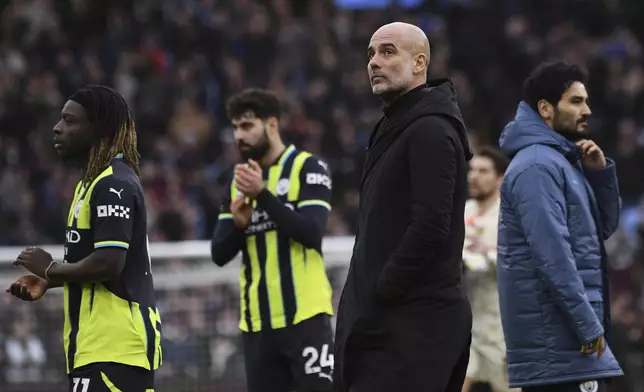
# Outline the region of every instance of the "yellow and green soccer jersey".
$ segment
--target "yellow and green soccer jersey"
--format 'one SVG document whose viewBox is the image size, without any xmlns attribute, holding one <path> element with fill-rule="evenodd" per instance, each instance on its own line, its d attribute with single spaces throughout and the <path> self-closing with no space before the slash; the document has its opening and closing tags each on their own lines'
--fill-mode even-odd
<svg viewBox="0 0 644 392">
<path fill-rule="evenodd" d="M 127 250 L 125 266 L 119 277 L 111 281 L 91 283 L 66 283 L 64 287 L 65 314 L 64 343 L 67 360 L 67 371 L 95 362 L 112 362 L 154 370 L 158 368 L 162 360 L 160 344 L 160 316 L 156 307 L 148 247 L 146 208 L 141 184 L 133 169 L 118 157 L 112 161 L 111 165 L 90 184 L 79 183 L 76 188 L 67 223 L 64 263 L 75 263 L 87 257 L 98 248 L 109 247 L 119 247 Z"/>
<path fill-rule="evenodd" d="M 274 164 L 263 169 L 266 190 L 253 201 L 253 212 L 251 222 L 245 230 L 236 229 L 229 207 L 231 201 L 241 196 L 237 189 L 233 178 L 222 204 L 212 244 L 212 259 L 219 265 L 224 265 L 242 251 L 242 264 L 240 272 L 240 330 L 252 332 L 288 327 L 322 313 L 333 315 L 332 292 L 327 275 L 321 248 L 323 235 L 330 210 L 331 181 L 326 164 L 310 154 L 296 150 L 293 146 L 289 146 Z"/>
</svg>

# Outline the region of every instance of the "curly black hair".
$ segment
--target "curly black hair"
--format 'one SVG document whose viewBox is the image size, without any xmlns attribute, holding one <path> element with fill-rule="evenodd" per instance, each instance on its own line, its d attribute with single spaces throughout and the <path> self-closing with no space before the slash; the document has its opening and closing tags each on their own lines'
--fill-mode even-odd
<svg viewBox="0 0 644 392">
<path fill-rule="evenodd" d="M 265 120 L 269 118 L 274 117 L 279 120 L 281 116 L 281 105 L 279 100 L 276 95 L 266 90 L 253 88 L 246 89 L 230 97 L 226 105 L 227 114 L 229 119 L 238 119 L 248 112 L 253 112 L 259 118 Z"/>
<path fill-rule="evenodd" d="M 580 82 L 585 84 L 588 78 L 587 72 L 578 65 L 569 64 L 564 61 L 552 61 L 539 64 L 524 82 L 522 90 L 523 100 L 531 106 L 536 111 L 538 111 L 538 101 L 545 100 L 554 106 L 558 104 L 564 92 L 575 82 Z"/>
</svg>

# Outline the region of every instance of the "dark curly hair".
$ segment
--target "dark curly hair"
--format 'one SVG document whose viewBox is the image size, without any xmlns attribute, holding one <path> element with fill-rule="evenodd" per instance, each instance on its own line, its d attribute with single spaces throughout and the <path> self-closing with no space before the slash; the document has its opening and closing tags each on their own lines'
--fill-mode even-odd
<svg viewBox="0 0 644 392">
<path fill-rule="evenodd" d="M 281 106 L 279 100 L 276 95 L 266 90 L 252 88 L 246 89 L 230 97 L 226 105 L 227 114 L 229 119 L 236 119 L 241 117 L 247 112 L 251 111 L 259 118 L 265 120 L 269 118 L 274 117 L 279 120 L 281 116 Z"/>
<path fill-rule="evenodd" d="M 538 111 L 538 101 L 545 100 L 556 107 L 564 92 L 575 82 L 580 82 L 585 84 L 588 78 L 587 72 L 577 65 L 572 65 L 562 61 L 554 61 L 552 62 L 545 62 L 536 67 L 530 75 L 524 82 L 522 90 L 523 100 L 531 106 L 536 111 Z"/>
</svg>

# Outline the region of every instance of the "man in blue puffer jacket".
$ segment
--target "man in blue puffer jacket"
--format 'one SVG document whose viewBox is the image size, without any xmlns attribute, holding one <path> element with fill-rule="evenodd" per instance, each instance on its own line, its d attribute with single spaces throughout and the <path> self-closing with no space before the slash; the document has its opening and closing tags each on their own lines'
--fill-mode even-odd
<svg viewBox="0 0 644 392">
<path fill-rule="evenodd" d="M 498 242 L 497 274 L 502 322 L 506 343 L 510 387 L 522 387 L 523 391 L 604 392 L 607 379 L 624 374 L 609 347 L 610 311 L 608 293 L 607 258 L 603 243 L 616 230 L 621 206 L 614 162 L 605 158 L 600 148 L 586 137 L 590 112 L 585 85 L 586 75 L 579 67 L 561 62 L 541 64 L 526 81 L 523 87 L 524 100 L 519 104 L 515 119 L 506 126 L 500 138 L 500 148 L 511 160 L 502 184 Z"/>
</svg>

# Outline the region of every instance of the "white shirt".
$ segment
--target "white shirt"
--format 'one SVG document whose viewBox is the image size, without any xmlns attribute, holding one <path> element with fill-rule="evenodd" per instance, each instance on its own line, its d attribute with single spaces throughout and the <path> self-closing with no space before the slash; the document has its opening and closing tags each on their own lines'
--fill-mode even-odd
<svg viewBox="0 0 644 392">
<path fill-rule="evenodd" d="M 496 275 L 496 251 L 498 232 L 498 222 L 500 203 L 498 198 L 487 210 L 480 212 L 476 200 L 467 200 L 465 208 L 465 244 L 463 252 L 463 259 L 468 270 L 466 276 L 466 284 L 473 314 L 472 347 L 490 359 L 501 362 L 505 356 L 505 347 L 500 315 Z M 482 253 L 471 252 L 466 249 L 476 236 L 485 245 L 486 251 Z"/>
</svg>

